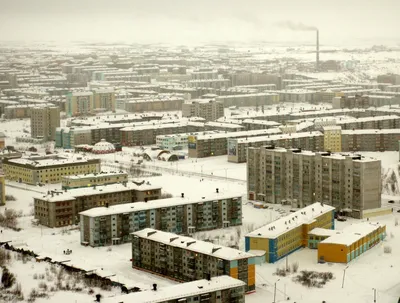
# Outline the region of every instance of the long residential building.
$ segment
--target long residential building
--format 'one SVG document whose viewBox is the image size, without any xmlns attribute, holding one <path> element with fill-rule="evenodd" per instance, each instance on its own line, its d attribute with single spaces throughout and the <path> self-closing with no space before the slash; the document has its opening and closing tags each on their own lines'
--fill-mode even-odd
<svg viewBox="0 0 400 303">
<path fill-rule="evenodd" d="M 250 253 L 261 251 L 266 252 L 258 256 L 260 263 L 274 263 L 299 249 L 308 246 L 308 232 L 316 228 L 327 230 L 334 230 L 334 207 L 324 204 L 316 202 L 287 216 L 282 217 L 262 227 L 251 232 L 245 236 L 245 250 Z"/>
<path fill-rule="evenodd" d="M 145 201 L 159 199 L 161 195 L 161 187 L 147 184 L 125 183 L 119 184 L 113 184 L 83 188 L 67 189 L 59 191 L 49 191 L 45 196 L 38 196 L 34 198 L 34 205 L 35 217 L 41 225 L 52 227 L 58 227 L 67 226 L 79 222 L 79 213 L 94 207 L 109 206 L 126 203 L 131 203 L 139 201 Z"/>
<path fill-rule="evenodd" d="M 216 303 L 245 303 L 245 284 L 244 282 L 226 275 L 211 278 L 209 279 L 203 279 L 166 287 L 159 288 L 155 285 L 155 289 L 146 291 L 136 292 L 128 294 L 102 299 L 102 302 L 107 303 L 126 303 L 130 302 L 139 303 L 178 303 L 193 302 Z"/>
<path fill-rule="evenodd" d="M 253 94 L 242 94 L 222 96 L 218 96 L 216 99 L 217 101 L 222 102 L 224 107 L 236 106 L 239 107 L 254 107 L 258 106 L 261 108 L 263 106 L 271 105 L 279 103 L 279 95 L 275 93 L 257 93 Z"/>
<path fill-rule="evenodd" d="M 255 260 L 254 255 L 231 248 L 221 246 L 187 237 L 182 236 L 153 229 L 148 228 L 132 233 L 132 267 L 148 271 L 180 281 L 192 281 L 202 279 L 206 276 L 213 277 L 227 275 L 245 282 L 245 292 L 251 292 L 255 290 Z"/>
<path fill-rule="evenodd" d="M 151 125 L 135 127 L 127 127 L 120 129 L 121 143 L 124 146 L 132 146 L 149 145 L 156 144 L 156 137 L 159 135 L 164 135 L 193 132 L 197 132 L 204 129 L 204 123 L 188 121 L 184 122 L 178 123 L 172 123 L 156 125 Z"/>
<path fill-rule="evenodd" d="M 89 187 L 101 185 L 105 185 L 109 184 L 127 182 L 128 180 L 128 174 L 125 172 L 98 172 L 100 173 L 86 174 L 74 175 L 66 176 L 62 177 L 62 189 L 68 189 L 85 187 Z"/>
<path fill-rule="evenodd" d="M 182 117 L 200 117 L 208 121 L 214 121 L 219 118 L 224 116 L 224 106 L 222 102 L 217 101 L 210 99 L 193 99 L 182 104 Z"/>
<path fill-rule="evenodd" d="M 314 151 L 324 151 L 324 135 L 320 132 L 314 131 L 312 132 L 304 132 L 264 136 L 260 136 L 247 138 L 228 138 L 228 162 L 242 163 L 247 161 L 247 147 L 260 147 L 266 145 L 273 145 L 277 147 L 290 148 L 297 148 Z"/>
<path fill-rule="evenodd" d="M 341 149 L 343 152 L 372 151 L 378 151 L 382 152 L 387 151 L 398 151 L 399 147 L 398 143 L 400 139 L 400 129 L 357 129 L 353 130 L 341 130 Z"/>
<path fill-rule="evenodd" d="M 394 115 L 388 115 L 386 116 L 379 116 L 365 117 L 350 119 L 336 120 L 336 125 L 341 126 L 343 130 L 360 129 L 395 129 L 400 128 L 400 116 Z"/>
<path fill-rule="evenodd" d="M 228 138 L 246 138 L 269 135 L 280 134 L 281 130 L 277 128 L 272 128 L 270 129 L 266 129 L 247 131 L 243 131 L 223 133 L 214 134 L 194 135 L 188 137 L 189 146 L 188 144 L 189 157 L 194 158 L 201 158 L 213 156 L 226 155 L 228 152 Z"/>
<path fill-rule="evenodd" d="M 332 154 L 328 152 L 322 152 L 318 153 L 302 151 L 298 149 L 289 150 L 272 146 L 264 146 L 257 148 L 248 147 L 247 166 L 247 178 L 248 196 L 250 200 L 260 200 L 271 203 L 280 203 L 285 200 L 290 202 L 295 207 L 303 207 L 319 201 L 332 206 L 339 210 L 344 210 L 351 216 L 362 219 L 364 210 L 377 208 L 381 207 L 381 161 L 356 155 Z"/>
<path fill-rule="evenodd" d="M 242 201 L 241 196 L 233 194 L 216 192 L 216 193 L 197 198 L 186 198 L 183 193 L 183 197 L 163 199 L 104 207 L 93 208 L 80 213 L 81 227 L 81 244 L 88 244 L 93 247 L 107 245 L 112 245 L 124 243 L 130 241 L 130 233 L 146 228 L 153 228 L 159 230 L 181 234 L 191 234 L 198 231 L 204 231 L 233 226 L 237 226 L 242 224 Z"/>
<path fill-rule="evenodd" d="M 67 157 L 56 155 L 47 155 L 45 156 L 34 156 L 15 159 L 9 159 L 5 158 L 2 163 L 4 172 L 7 179 L 14 181 L 33 185 L 51 183 L 60 183 L 64 176 L 89 173 L 98 173 L 100 170 L 100 159 L 87 159 L 80 156 Z"/>
</svg>

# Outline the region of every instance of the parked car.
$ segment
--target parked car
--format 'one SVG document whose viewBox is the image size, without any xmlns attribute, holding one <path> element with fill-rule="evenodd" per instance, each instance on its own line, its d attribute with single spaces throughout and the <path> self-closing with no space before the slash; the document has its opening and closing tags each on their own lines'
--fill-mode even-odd
<svg viewBox="0 0 400 303">
<path fill-rule="evenodd" d="M 338 216 L 337 220 L 343 222 L 347 221 L 347 219 L 343 217 Z"/>
</svg>

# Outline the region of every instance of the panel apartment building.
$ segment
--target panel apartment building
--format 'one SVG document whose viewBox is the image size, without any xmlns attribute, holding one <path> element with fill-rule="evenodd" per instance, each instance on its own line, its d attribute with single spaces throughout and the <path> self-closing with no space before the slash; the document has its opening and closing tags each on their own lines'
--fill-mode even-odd
<svg viewBox="0 0 400 303">
<path fill-rule="evenodd" d="M 188 137 L 188 151 L 189 157 L 194 158 L 201 158 L 213 156 L 226 155 L 228 152 L 228 138 L 248 138 L 252 137 L 272 135 L 281 133 L 281 130 L 277 128 L 272 128 L 270 129 L 266 129 L 247 131 L 243 131 L 223 133 L 213 134 L 196 135 L 192 135 Z"/>
<path fill-rule="evenodd" d="M 130 233 L 146 228 L 153 228 L 159 230 L 181 234 L 191 234 L 198 231 L 204 231 L 233 226 L 237 226 L 242 224 L 242 201 L 241 196 L 233 194 L 215 193 L 204 197 L 192 198 L 185 197 L 162 199 L 151 201 L 117 205 L 114 206 L 93 208 L 80 213 L 81 227 L 81 243 L 89 245 L 93 247 L 99 246 L 120 244 L 130 241 Z"/>
<path fill-rule="evenodd" d="M 56 132 L 56 128 L 60 126 L 60 111 L 59 107 L 55 106 L 38 107 L 34 106 L 36 107 L 31 108 L 31 120 L 30 118 L 31 126 L 31 138 L 38 138 L 43 139 L 46 141 L 55 140 Z"/>
<path fill-rule="evenodd" d="M 2 163 L 4 172 L 7 179 L 14 181 L 33 185 L 49 183 L 60 183 L 63 176 L 90 173 L 98 173 L 100 170 L 100 159 L 88 159 L 81 157 L 76 157 L 70 158 L 57 155 L 47 155 L 45 156 L 33 156 L 24 158 L 12 159 L 5 158 Z"/>
<path fill-rule="evenodd" d="M 224 103 L 209 99 L 193 99 L 182 104 L 182 117 L 200 117 L 207 121 L 214 121 L 219 118 L 224 116 Z"/>
<path fill-rule="evenodd" d="M 202 279 L 207 276 L 213 277 L 227 275 L 245 282 L 245 292 L 251 292 L 255 290 L 255 260 L 254 255 L 231 248 L 219 246 L 212 243 L 194 239 L 190 237 L 178 236 L 176 234 L 159 231 L 153 229 L 147 228 L 140 231 L 132 233 L 132 267 L 138 269 L 146 270 L 179 281 L 192 281 Z"/>
<path fill-rule="evenodd" d="M 288 150 L 271 146 L 265 146 L 257 148 L 248 148 L 247 168 L 248 196 L 250 200 L 260 200 L 270 203 L 280 203 L 284 200 L 291 202 L 294 207 L 303 207 L 319 201 L 332 206 L 339 210 L 344 210 L 351 216 L 358 218 L 363 218 L 363 210 L 379 208 L 381 204 L 381 161 L 356 155 L 350 155 L 332 154 L 328 152 L 315 153 L 296 149 Z"/>
<path fill-rule="evenodd" d="M 125 172 L 99 172 L 100 173 L 74 175 L 62 177 L 62 189 L 68 189 L 86 187 L 91 187 L 100 185 L 104 185 L 116 183 L 122 183 L 128 181 L 128 174 Z"/>
<path fill-rule="evenodd" d="M 304 132 L 264 136 L 260 136 L 247 138 L 228 138 L 228 162 L 243 163 L 247 161 L 247 147 L 259 147 L 267 145 L 273 145 L 277 147 L 290 148 L 297 148 L 314 151 L 323 151 L 324 145 L 324 135 L 320 132 L 315 131 L 311 132 Z"/>
<path fill-rule="evenodd" d="M 80 188 L 58 191 L 49 191 L 45 196 L 38 196 L 34 198 L 34 205 L 35 217 L 41 225 L 52 227 L 60 227 L 75 224 L 79 221 L 79 213 L 94 207 L 113 205 L 158 199 L 161 195 L 161 188 L 158 186 L 154 186 L 146 184 L 138 185 L 134 183 L 124 183 L 122 184 L 112 184 L 101 186 L 96 186 L 88 188 Z"/>
<path fill-rule="evenodd" d="M 126 303 L 130 302 L 139 303 L 192 303 L 196 302 L 211 303 L 245 303 L 245 283 L 227 275 L 194 281 L 166 287 L 157 288 L 156 284 L 152 290 L 135 292 L 128 294 L 102 299 L 102 302 L 107 303 Z"/>
</svg>

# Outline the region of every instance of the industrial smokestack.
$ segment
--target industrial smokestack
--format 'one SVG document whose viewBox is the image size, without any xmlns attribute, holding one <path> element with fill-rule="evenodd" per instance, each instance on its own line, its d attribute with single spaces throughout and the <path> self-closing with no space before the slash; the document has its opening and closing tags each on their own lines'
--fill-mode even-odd
<svg viewBox="0 0 400 303">
<path fill-rule="evenodd" d="M 317 28 L 316 33 L 316 69 L 319 70 L 319 31 Z"/>
</svg>

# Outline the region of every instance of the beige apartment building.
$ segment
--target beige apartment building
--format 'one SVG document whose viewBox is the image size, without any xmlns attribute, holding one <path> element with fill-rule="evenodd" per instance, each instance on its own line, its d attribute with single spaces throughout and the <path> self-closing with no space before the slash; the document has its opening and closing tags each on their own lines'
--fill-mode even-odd
<svg viewBox="0 0 400 303">
<path fill-rule="evenodd" d="M 112 184 L 101 186 L 96 186 L 88 188 L 77 188 L 73 189 L 56 191 L 49 191 L 47 195 L 34 197 L 34 206 L 35 218 L 41 224 L 50 227 L 60 227 L 75 224 L 79 221 L 79 213 L 95 207 L 106 206 L 106 207 L 119 204 L 129 203 L 159 199 L 161 195 L 161 187 L 147 184 L 143 184 L 139 185 L 135 183 L 126 183 L 120 184 Z"/>
<path fill-rule="evenodd" d="M 2 174 L 0 170 L 0 206 L 3 205 L 5 205 L 6 201 L 5 196 L 5 176 L 3 175 Z"/>
<path fill-rule="evenodd" d="M 324 149 L 325 151 L 336 152 L 341 152 L 342 150 L 342 141 L 341 132 L 342 134 L 341 126 L 325 126 L 324 128 L 323 126 L 324 138 Z"/>
<path fill-rule="evenodd" d="M 91 187 L 101 185 L 105 185 L 109 184 L 127 182 L 128 180 L 128 174 L 125 172 L 99 172 L 101 173 L 85 174 L 66 176 L 62 177 L 62 189 L 68 189 L 86 187 Z"/>
<path fill-rule="evenodd" d="M 59 107 L 53 106 L 47 107 L 33 107 L 31 110 L 31 138 L 42 138 L 46 141 L 51 140 L 55 141 L 56 128 L 60 126 L 60 111 Z"/>
<path fill-rule="evenodd" d="M 259 147 L 267 145 L 273 145 L 277 147 L 290 148 L 296 148 L 313 151 L 323 151 L 324 146 L 324 135 L 320 132 L 314 131 L 312 132 L 303 132 L 287 134 L 278 134 L 266 136 L 260 136 L 248 138 L 232 138 L 228 139 L 228 162 L 242 163 L 247 161 L 247 151 L 248 147 Z"/>
<path fill-rule="evenodd" d="M 92 115 L 93 113 L 94 103 L 94 99 L 93 92 L 89 91 L 82 91 L 78 92 L 72 92 L 67 94 L 66 101 L 66 112 L 69 117 L 74 116 L 79 116 Z"/>
<path fill-rule="evenodd" d="M 253 200 L 259 200 L 271 203 L 281 203 L 285 201 L 291 203 L 294 207 L 301 208 L 318 201 L 332 206 L 339 210 L 347 211 L 349 215 L 361 219 L 363 210 L 379 208 L 381 204 L 381 161 L 356 155 L 331 154 L 327 152 L 315 153 L 298 149 L 289 150 L 270 146 L 264 146 L 257 148 L 248 148 L 247 173 L 248 199 Z"/>
<path fill-rule="evenodd" d="M 195 99 L 188 101 L 182 105 L 182 117 L 200 117 L 208 121 L 214 121 L 219 118 L 224 116 L 224 107 L 223 102 L 216 101 L 211 99 Z"/>
<path fill-rule="evenodd" d="M 93 90 L 93 99 L 94 97 L 93 104 L 93 108 L 98 110 L 111 111 L 115 111 L 115 103 L 116 105 L 115 94 L 114 89 L 105 88 L 103 89 L 97 89 Z"/>
<path fill-rule="evenodd" d="M 45 156 L 34 156 L 25 158 L 11 159 L 4 159 L 2 164 L 4 173 L 5 173 L 7 179 L 14 181 L 33 185 L 49 183 L 60 183 L 63 177 L 69 175 L 74 175 L 88 173 L 98 173 L 100 170 L 100 159 L 88 159 L 81 157 L 74 157 L 70 158 L 57 155 L 47 155 Z"/>
</svg>

